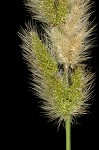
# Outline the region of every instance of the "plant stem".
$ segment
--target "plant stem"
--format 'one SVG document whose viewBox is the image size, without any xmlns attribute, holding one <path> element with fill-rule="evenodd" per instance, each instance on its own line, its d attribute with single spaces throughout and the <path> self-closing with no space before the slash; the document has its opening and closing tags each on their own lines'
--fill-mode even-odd
<svg viewBox="0 0 99 150">
<path fill-rule="evenodd" d="M 66 150 L 71 150 L 71 117 L 67 117 L 69 118 L 66 120 L 65 130 L 66 128 Z"/>
</svg>

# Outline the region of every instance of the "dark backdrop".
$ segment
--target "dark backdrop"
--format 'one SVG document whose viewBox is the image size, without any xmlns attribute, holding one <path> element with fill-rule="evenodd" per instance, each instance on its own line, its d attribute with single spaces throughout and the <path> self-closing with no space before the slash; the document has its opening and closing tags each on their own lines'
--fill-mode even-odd
<svg viewBox="0 0 99 150">
<path fill-rule="evenodd" d="M 10 149 L 23 149 L 25 148 L 29 150 L 31 149 L 36 150 L 40 149 L 45 150 L 49 149 L 52 150 L 65 150 L 65 131 L 62 125 L 57 133 L 57 127 L 52 124 L 54 123 L 48 123 L 47 119 L 40 116 L 40 108 L 38 108 L 37 102 L 39 99 L 35 97 L 29 89 L 28 81 L 29 73 L 25 64 L 23 63 L 21 51 L 19 44 L 21 43 L 19 38 L 17 35 L 17 31 L 19 30 L 20 26 L 24 27 L 24 23 L 28 21 L 30 18 L 23 5 L 22 0 L 10 0 L 5 2 L 0 6 L 2 11 L 1 14 L 2 15 L 1 22 L 2 27 L 1 28 L 1 46 L 0 51 L 1 65 L 0 74 L 3 76 L 0 78 L 1 86 L 1 94 L 0 98 L 1 106 L 1 117 L 4 121 L 1 121 L 2 129 L 1 127 L 2 137 L 1 135 L 3 145 L 2 150 L 6 147 Z M 85 115 L 77 119 L 78 124 L 72 126 L 72 150 L 82 150 L 80 149 L 88 150 L 93 147 L 93 149 L 97 149 L 98 143 L 98 138 L 97 138 L 99 130 L 97 125 L 99 120 L 98 113 L 99 113 L 98 108 L 99 107 L 98 102 L 99 95 L 98 89 L 99 85 L 98 78 L 99 65 L 98 58 L 99 57 L 98 50 L 98 46 L 92 49 L 92 59 L 86 63 L 92 68 L 92 72 L 96 72 L 95 88 L 94 93 L 94 101 L 91 101 L 92 105 L 90 110 L 91 112 L 89 115 Z M 95 0 L 95 11 L 91 18 L 93 20 L 96 16 L 95 22 L 97 25 L 97 31 L 95 32 L 97 37 L 97 44 L 98 42 L 98 24 L 99 20 L 98 13 L 99 13 L 98 6 L 98 0 Z M 38 27 L 41 23 L 37 23 Z"/>
</svg>

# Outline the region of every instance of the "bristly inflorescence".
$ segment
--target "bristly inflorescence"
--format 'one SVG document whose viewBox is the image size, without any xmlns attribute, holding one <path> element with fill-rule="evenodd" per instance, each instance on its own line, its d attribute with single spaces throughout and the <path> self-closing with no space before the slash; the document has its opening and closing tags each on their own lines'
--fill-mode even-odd
<svg viewBox="0 0 99 150">
<path fill-rule="evenodd" d="M 76 116 L 81 114 L 86 113 L 86 108 L 89 106 L 86 103 L 89 99 L 91 95 L 93 74 L 86 71 L 84 65 L 82 65 L 82 62 L 87 59 L 89 54 L 88 50 L 92 45 L 92 41 L 90 38 L 94 28 L 89 20 L 91 3 L 90 4 L 90 0 L 85 1 L 85 0 L 43 0 L 27 0 L 26 4 L 31 11 L 35 14 L 33 18 L 35 18 L 48 24 L 48 28 L 44 29 L 48 35 L 47 37 L 45 33 L 45 43 L 41 41 L 36 30 L 31 26 L 33 25 L 28 25 L 25 29 L 21 31 L 20 36 L 23 42 L 21 46 L 23 50 L 23 55 L 27 62 L 28 67 L 32 74 L 33 83 L 32 83 L 37 96 L 43 99 L 41 108 L 42 107 L 46 112 L 45 116 L 48 116 L 52 120 L 57 119 L 58 117 L 60 123 L 63 119 L 64 121 L 70 116 Z"/>
</svg>

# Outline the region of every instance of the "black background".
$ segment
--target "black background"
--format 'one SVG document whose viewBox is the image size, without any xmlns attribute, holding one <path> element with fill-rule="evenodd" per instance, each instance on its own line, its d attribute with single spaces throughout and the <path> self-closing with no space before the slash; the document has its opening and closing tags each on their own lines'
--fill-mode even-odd
<svg viewBox="0 0 99 150">
<path fill-rule="evenodd" d="M 4 120 L 0 122 L 2 126 L 1 129 L 2 134 L 1 135 L 2 143 L 3 145 L 2 150 L 6 147 L 12 149 L 25 149 L 23 148 L 37 150 L 41 149 L 46 150 L 44 149 L 56 150 L 54 149 L 61 150 L 65 150 L 65 130 L 61 125 L 59 131 L 57 131 L 57 126 L 53 125 L 53 123 L 49 123 L 48 120 L 41 116 L 40 115 L 40 108 L 38 108 L 37 102 L 39 99 L 35 97 L 29 89 L 28 81 L 29 73 L 26 66 L 23 61 L 20 46 L 19 48 L 20 40 L 18 36 L 17 37 L 17 32 L 20 28 L 20 26 L 24 27 L 24 23 L 30 19 L 29 15 L 26 11 L 22 2 L 22 0 L 12 0 L 14 1 L 9 0 L 0 6 L 2 11 L 1 14 L 2 18 L 1 19 L 1 42 L 0 55 L 1 65 L 0 74 L 2 75 L 0 79 L 1 85 L 1 94 L 0 98 L 1 106 L 1 118 Z M 95 88 L 94 93 L 94 100 L 90 103 L 92 103 L 91 110 L 90 108 L 91 113 L 83 116 L 77 119 L 78 124 L 72 125 L 72 150 L 79 150 L 83 149 L 85 150 L 89 150 L 90 148 L 97 149 L 98 145 L 98 140 L 97 136 L 99 131 L 98 126 L 99 117 L 98 116 L 99 111 L 98 110 L 98 99 L 99 95 L 98 89 L 99 85 L 98 78 L 98 73 L 99 69 L 98 68 L 99 64 L 98 59 L 99 54 L 98 53 L 98 46 L 92 49 L 92 59 L 88 63 L 89 66 L 92 67 L 92 72 L 96 72 Z M 97 45 L 98 43 L 98 32 L 99 24 L 98 26 L 99 21 L 98 12 L 99 14 L 98 5 L 98 0 L 96 0 L 94 9 L 95 11 L 91 18 L 92 20 L 96 16 L 95 22 L 97 25 L 96 38 L 97 36 Z M 39 27 L 39 22 L 38 25 Z"/>
</svg>

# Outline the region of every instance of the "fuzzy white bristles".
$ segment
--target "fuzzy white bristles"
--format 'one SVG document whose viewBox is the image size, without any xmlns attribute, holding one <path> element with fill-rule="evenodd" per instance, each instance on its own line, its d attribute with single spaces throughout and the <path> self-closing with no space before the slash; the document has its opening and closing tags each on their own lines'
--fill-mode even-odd
<svg viewBox="0 0 99 150">
<path fill-rule="evenodd" d="M 44 29 L 49 36 L 43 35 L 45 39 L 45 43 L 40 40 L 36 30 L 35 31 L 30 24 L 30 28 L 26 28 L 26 30 L 22 30 L 22 34 L 20 34 L 21 38 L 23 41 L 22 47 L 23 51 L 23 55 L 28 63 L 29 70 L 31 71 L 34 76 L 33 79 L 34 83 L 32 83 L 36 92 L 36 95 L 43 99 L 41 107 L 46 111 L 45 115 L 49 117 L 51 120 L 59 118 L 59 122 L 64 121 L 71 116 L 76 116 L 81 114 L 86 113 L 86 107 L 89 105 L 85 103 L 89 100 L 92 89 L 92 82 L 93 74 L 89 73 L 89 71 L 86 73 L 84 66 L 80 64 L 89 57 L 89 49 L 92 45 L 93 40 L 94 39 L 90 38 L 94 28 L 93 24 L 89 20 L 90 14 L 90 10 L 92 3 L 88 0 L 70 0 L 70 4 L 68 8 L 69 11 L 64 12 L 58 4 L 55 9 L 54 9 L 53 4 L 54 0 L 34 0 L 34 2 L 31 0 L 26 4 L 31 7 L 32 11 L 36 14 L 36 19 L 43 21 L 45 16 L 45 22 L 48 23 L 48 28 Z M 52 13 L 52 19 L 50 14 L 49 14 L 50 9 L 54 10 Z M 61 21 L 55 16 L 64 17 Z M 63 68 L 58 66 L 58 64 L 63 65 Z M 61 15 L 58 11 L 63 12 Z M 53 14 L 55 19 L 53 22 Z M 65 4 L 67 3 L 63 0 L 62 0 Z M 43 9 L 45 11 L 41 13 Z M 63 15 L 67 12 L 69 12 L 65 15 Z M 40 1 L 41 3 L 41 9 L 40 6 Z M 46 4 L 46 7 L 43 5 Z M 64 8 L 66 7 L 61 7 Z"/>
<path fill-rule="evenodd" d="M 79 63 L 87 59 L 87 57 L 89 54 L 89 48 L 91 48 L 92 44 L 92 39 L 90 39 L 90 37 L 95 26 L 94 27 L 90 21 L 89 23 L 90 11 L 90 10 L 92 3 L 90 3 L 90 0 L 71 0 L 71 8 L 70 12 L 67 17 L 66 22 L 58 27 L 55 27 L 51 28 L 51 30 L 50 37 L 51 37 L 54 48 L 54 51 L 58 57 L 59 61 L 66 64 L 67 65 L 71 65 L 72 67 L 78 63 Z"/>
</svg>

